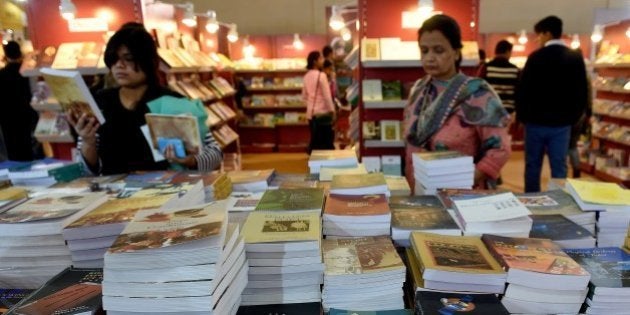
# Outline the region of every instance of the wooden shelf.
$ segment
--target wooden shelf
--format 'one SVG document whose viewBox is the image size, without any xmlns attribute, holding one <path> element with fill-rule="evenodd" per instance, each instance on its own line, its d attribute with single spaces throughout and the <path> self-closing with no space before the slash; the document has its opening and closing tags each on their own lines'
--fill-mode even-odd
<svg viewBox="0 0 630 315">
<path fill-rule="evenodd" d="M 363 104 L 365 109 L 402 109 L 406 108 L 407 100 L 393 100 L 391 101 L 364 101 Z"/>
<path fill-rule="evenodd" d="M 602 171 L 596 170 L 595 169 L 593 175 L 598 178 L 604 181 L 608 182 L 612 182 L 620 184 L 622 184 L 627 187 L 629 183 L 630 185 L 630 180 L 625 180 L 612 175 Z"/>
<path fill-rule="evenodd" d="M 591 165 L 582 161 L 580 161 L 580 170 L 587 173 L 592 174 L 594 173 L 594 165 Z"/>
<path fill-rule="evenodd" d="M 630 68 L 630 63 L 595 63 L 594 66 L 594 68 L 627 68 L 625 69 Z"/>
<path fill-rule="evenodd" d="M 399 141 L 392 141 L 370 140 L 364 140 L 364 146 L 367 148 L 404 148 L 405 146 L 405 142 L 401 140 Z"/>
<path fill-rule="evenodd" d="M 597 92 L 604 92 L 622 94 L 630 94 L 630 90 L 613 89 L 599 88 L 595 88 Z"/>
<path fill-rule="evenodd" d="M 610 142 L 618 144 L 623 146 L 630 147 L 630 143 L 623 142 L 618 140 L 608 138 L 596 135 L 592 135 L 593 137 L 601 140 Z"/>
</svg>

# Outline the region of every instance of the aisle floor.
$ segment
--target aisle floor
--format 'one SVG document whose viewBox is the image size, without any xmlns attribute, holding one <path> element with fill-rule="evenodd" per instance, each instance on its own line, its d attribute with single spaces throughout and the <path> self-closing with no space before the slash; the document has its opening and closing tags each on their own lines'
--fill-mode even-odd
<svg viewBox="0 0 630 315">
<path fill-rule="evenodd" d="M 282 173 L 308 173 L 308 155 L 304 153 L 267 153 L 265 154 L 243 154 L 242 161 L 243 169 L 251 170 L 260 169 L 273 168 Z M 509 160 L 502 170 L 502 174 L 503 184 L 499 187 L 515 192 L 523 192 L 524 188 L 524 155 L 523 151 L 513 151 Z M 550 170 L 547 158 L 545 158 L 541 179 L 542 190 L 546 190 L 550 176 Z M 590 178 L 587 174 L 583 177 Z M 569 175 L 572 171 L 569 167 Z"/>
</svg>

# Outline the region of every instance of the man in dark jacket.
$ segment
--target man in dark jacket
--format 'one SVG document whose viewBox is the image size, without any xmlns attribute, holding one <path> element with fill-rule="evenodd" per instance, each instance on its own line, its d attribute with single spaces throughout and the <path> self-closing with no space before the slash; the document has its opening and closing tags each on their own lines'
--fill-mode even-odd
<svg viewBox="0 0 630 315">
<path fill-rule="evenodd" d="M 578 120 L 584 111 L 587 103 L 587 78 L 585 64 L 580 54 L 569 48 L 560 40 L 562 33 L 562 20 L 554 16 L 549 16 L 538 22 L 534 27 L 541 48 L 530 54 L 521 75 L 521 80 L 516 92 L 516 105 L 517 119 L 525 124 L 525 192 L 532 192 L 540 191 L 540 176 L 544 154 L 547 153 L 550 162 L 552 178 L 564 179 L 567 175 L 567 165 L 566 160 L 571 128 Z"/>
<path fill-rule="evenodd" d="M 30 107 L 31 93 L 28 79 L 23 77 L 19 72 L 22 60 L 22 55 L 19 44 L 14 41 L 9 41 L 3 48 L 7 63 L 5 67 L 0 70 L 0 95 L 2 95 L 2 101 L 0 104 L 0 124 L 8 157 L 9 160 L 20 161 L 30 161 L 34 159 L 32 135 L 38 120 L 38 114 Z"/>
</svg>

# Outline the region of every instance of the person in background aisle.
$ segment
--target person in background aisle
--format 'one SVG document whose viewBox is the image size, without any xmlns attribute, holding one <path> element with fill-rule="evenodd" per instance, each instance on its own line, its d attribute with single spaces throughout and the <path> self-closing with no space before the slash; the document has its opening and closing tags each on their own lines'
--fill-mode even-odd
<svg viewBox="0 0 630 315">
<path fill-rule="evenodd" d="M 311 150 L 330 150 L 334 149 L 334 137 L 333 124 L 336 117 L 334 105 L 328 80 L 325 74 L 321 72 L 324 62 L 324 57 L 317 51 L 313 51 L 308 54 L 307 61 L 307 72 L 304 77 L 304 81 L 302 91 L 302 98 L 306 106 L 306 115 L 309 122 L 311 137 L 308 150 L 310 155 Z"/>
<path fill-rule="evenodd" d="M 567 47 L 561 40 L 562 30 L 562 20 L 555 16 L 548 16 L 535 24 L 534 29 L 541 47 L 529 56 L 521 75 L 521 79 L 516 91 L 516 105 L 517 119 L 525 125 L 525 192 L 537 192 L 541 190 L 540 180 L 543 158 L 546 152 L 549 157 L 552 178 L 563 179 L 567 177 L 567 165 L 566 160 L 571 130 L 571 126 L 575 124 L 583 113 L 587 104 L 587 79 L 584 61 L 579 53 Z"/>
<path fill-rule="evenodd" d="M 6 62 L 6 66 L 0 70 L 0 89 L 2 97 L 2 103 L 0 106 L 0 129 L 1 127 L 8 160 L 21 161 L 33 161 L 35 157 L 33 146 L 34 142 L 33 135 L 38 119 L 38 114 L 30 105 L 30 101 L 32 96 L 30 88 L 29 80 L 21 75 L 19 71 L 22 63 L 22 54 L 20 45 L 15 41 L 9 41 L 3 47 Z"/>
<path fill-rule="evenodd" d="M 506 110 L 511 114 L 515 111 L 514 102 L 514 95 L 516 86 L 518 83 L 520 69 L 509 61 L 511 56 L 513 45 L 506 40 L 500 40 L 495 47 L 495 57 L 481 68 L 478 76 L 488 82 L 492 86 L 499 96 Z"/>
<path fill-rule="evenodd" d="M 182 96 L 161 86 L 157 75 L 158 57 L 155 42 L 142 24 L 131 22 L 122 26 L 108 41 L 104 55 L 105 61 L 119 87 L 104 89 L 94 97 L 106 120 L 105 124 L 99 125 L 96 119 L 84 116 L 75 117 L 68 112 L 68 120 L 79 135 L 78 147 L 87 166 L 94 174 L 113 174 L 126 173 L 138 170 L 160 170 L 169 168 L 171 163 L 179 164 L 188 168 L 206 171 L 218 168 L 222 160 L 221 149 L 210 132 L 205 136 L 203 148 L 199 148 L 198 152 L 188 152 L 185 158 L 177 158 L 172 147 L 167 148 L 165 152 L 166 161 L 155 162 L 149 145 L 140 128 L 146 124 L 145 114 L 149 112 L 147 102 L 166 95 L 180 97 Z"/>
<path fill-rule="evenodd" d="M 479 73 L 484 66 L 485 68 L 487 58 L 486 51 L 483 49 L 478 49 L 479 61 L 479 63 L 477 73 Z"/>
<path fill-rule="evenodd" d="M 324 71 L 326 71 L 331 88 L 332 98 L 334 99 L 338 97 L 337 92 L 336 70 L 333 49 L 330 45 L 325 45 L 322 50 L 322 54 L 324 58 Z M 330 69 L 330 72 L 325 70 Z M 328 67 L 328 63 L 330 64 Z"/>
<path fill-rule="evenodd" d="M 461 51 L 462 45 L 460 28 L 454 19 L 445 15 L 435 15 L 424 22 L 418 33 L 422 64 L 427 75 L 416 82 L 412 88 L 408 102 L 404 111 L 404 133 L 406 140 L 405 174 L 411 186 L 415 184 L 412 160 L 412 153 L 426 150 L 431 151 L 454 150 L 473 157 L 475 165 L 475 188 L 491 188 L 498 177 L 501 169 L 508 160 L 511 151 L 510 140 L 505 127 L 510 116 L 503 107 L 499 98 L 489 85 L 482 79 L 466 76 L 458 70 L 462 57 Z"/>
<path fill-rule="evenodd" d="M 334 100 L 336 96 L 336 86 L 334 80 L 334 66 L 332 62 L 331 61 L 326 59 L 327 60 L 324 60 L 322 71 L 325 73 L 327 78 L 329 82 L 329 89 L 330 87 L 331 96 L 334 102 Z"/>
<path fill-rule="evenodd" d="M 581 135 L 590 135 L 590 121 L 592 113 L 593 94 L 592 93 L 592 84 L 587 71 L 587 105 L 584 112 L 575 124 L 571 128 L 571 130 L 568 153 L 569 159 L 571 165 L 573 178 L 581 178 L 580 162 L 578 148 L 578 142 L 580 139 Z"/>
</svg>

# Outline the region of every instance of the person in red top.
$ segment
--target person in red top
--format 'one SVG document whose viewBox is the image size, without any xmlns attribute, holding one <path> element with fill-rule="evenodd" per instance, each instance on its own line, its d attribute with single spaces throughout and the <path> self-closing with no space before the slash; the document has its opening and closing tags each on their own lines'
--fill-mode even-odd
<svg viewBox="0 0 630 315">
<path fill-rule="evenodd" d="M 303 100 L 306 105 L 306 116 L 309 121 L 311 136 L 309 147 L 309 153 L 313 150 L 329 150 L 334 149 L 334 138 L 333 123 L 336 117 L 334 104 L 332 98 L 328 79 L 322 71 L 324 60 L 323 56 L 317 51 L 311 51 L 307 58 L 307 73 L 305 74 L 303 82 L 302 95 Z"/>
<path fill-rule="evenodd" d="M 410 185 L 415 184 L 411 153 L 424 150 L 431 151 L 453 150 L 473 157 L 475 165 L 474 188 L 489 188 L 498 177 L 501 169 L 508 160 L 511 150 L 510 140 L 506 126 L 509 120 L 509 115 L 503 106 L 500 99 L 487 82 L 482 79 L 466 76 L 458 70 L 462 57 L 461 51 L 462 45 L 460 28 L 454 19 L 445 15 L 435 15 L 423 23 L 418 32 L 418 38 L 423 68 L 427 75 L 415 83 L 410 94 L 409 101 L 404 112 L 404 134 L 406 138 L 406 163 L 405 172 Z"/>
</svg>

